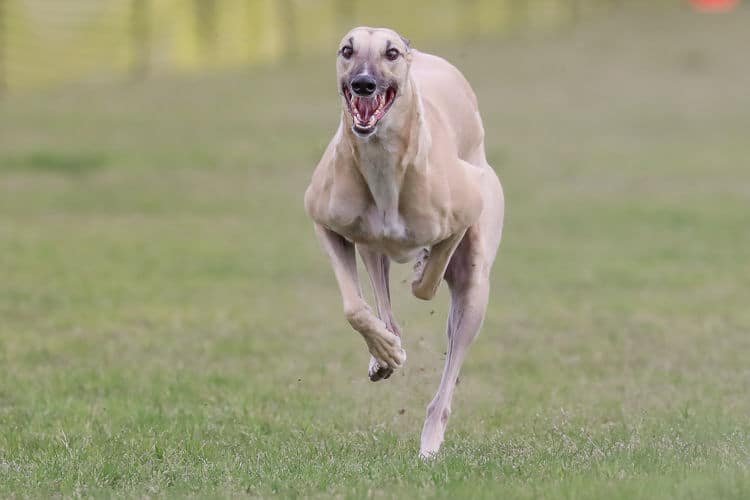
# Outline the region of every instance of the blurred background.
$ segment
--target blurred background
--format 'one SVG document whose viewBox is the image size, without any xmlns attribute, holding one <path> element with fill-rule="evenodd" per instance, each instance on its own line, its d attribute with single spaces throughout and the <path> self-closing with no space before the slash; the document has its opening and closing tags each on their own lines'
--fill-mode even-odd
<svg viewBox="0 0 750 500">
<path fill-rule="evenodd" d="M 424 43 L 471 40 L 486 36 L 510 36 L 525 33 L 549 33 L 569 27 L 588 15 L 605 12 L 623 2 L 616 0 L 536 0 L 528 1 L 450 0 L 401 2 L 397 1 L 325 0 L 75 0 L 62 3 L 43 0 L 1 0 L 0 5 L 0 45 L 2 53 L 0 77 L 4 91 L 32 89 L 51 84 L 90 80 L 139 78 L 176 71 L 205 71 L 291 61 L 330 51 L 353 25 L 364 21 L 373 26 L 387 24 Z"/>
<path fill-rule="evenodd" d="M 0 496 L 213 494 L 378 496 L 389 483 L 415 495 L 599 498 L 750 496 L 750 400 L 750 307 L 750 63 L 750 11 L 746 2 L 719 0 L 340 1 L 336 0 L 0 0 L 0 477 Z M 391 288 L 409 359 L 404 369 L 385 383 L 368 383 L 366 346 L 344 320 L 335 280 L 302 207 L 302 193 L 341 116 L 334 70 L 338 39 L 354 25 L 390 26 L 410 38 L 414 48 L 442 55 L 461 69 L 479 96 L 489 159 L 505 186 L 507 209 L 504 239 L 493 275 L 493 292 L 484 328 L 465 364 L 443 455 L 432 468 L 414 462 L 424 410 L 439 382 L 445 350 L 446 291 L 427 304 L 410 296 L 410 266 L 394 266 Z"/>
</svg>

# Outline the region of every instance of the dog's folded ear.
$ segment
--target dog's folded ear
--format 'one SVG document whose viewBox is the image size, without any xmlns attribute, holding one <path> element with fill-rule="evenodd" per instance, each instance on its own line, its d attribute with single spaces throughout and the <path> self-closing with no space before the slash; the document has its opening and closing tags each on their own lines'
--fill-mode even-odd
<svg viewBox="0 0 750 500">
<path fill-rule="evenodd" d="M 411 48 L 410 44 L 410 40 L 409 39 L 405 37 L 400 35 L 401 38 L 405 45 L 406 45 L 407 49 L 407 50 Z"/>
</svg>

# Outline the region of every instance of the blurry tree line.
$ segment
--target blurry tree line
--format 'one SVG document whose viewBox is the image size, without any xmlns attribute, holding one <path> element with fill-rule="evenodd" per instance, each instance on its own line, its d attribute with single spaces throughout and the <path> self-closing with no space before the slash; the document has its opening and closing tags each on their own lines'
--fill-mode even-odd
<svg viewBox="0 0 750 500">
<path fill-rule="evenodd" d="M 153 73 L 178 70 L 200 70 L 283 61 L 334 50 L 340 37 L 354 25 L 389 26 L 411 38 L 417 46 L 436 41 L 459 41 L 477 37 L 559 29 L 576 22 L 592 12 L 613 7 L 621 0 L 370 0 L 6 0 L 0 0 L 0 93 L 20 91 L 57 83 L 85 80 L 124 78 L 142 79 Z"/>
</svg>

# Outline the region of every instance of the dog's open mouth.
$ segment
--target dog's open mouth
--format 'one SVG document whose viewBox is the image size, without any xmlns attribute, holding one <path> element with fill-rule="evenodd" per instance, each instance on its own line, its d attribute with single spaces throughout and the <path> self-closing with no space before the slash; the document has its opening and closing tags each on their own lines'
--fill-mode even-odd
<svg viewBox="0 0 750 500">
<path fill-rule="evenodd" d="M 387 112 L 392 104 L 397 94 L 397 89 L 393 86 L 388 87 L 384 93 L 378 93 L 365 97 L 352 94 L 347 85 L 344 85 L 343 92 L 347 108 L 353 119 L 354 123 L 353 128 L 355 132 L 361 135 L 369 135 L 374 131 L 377 124 Z"/>
</svg>

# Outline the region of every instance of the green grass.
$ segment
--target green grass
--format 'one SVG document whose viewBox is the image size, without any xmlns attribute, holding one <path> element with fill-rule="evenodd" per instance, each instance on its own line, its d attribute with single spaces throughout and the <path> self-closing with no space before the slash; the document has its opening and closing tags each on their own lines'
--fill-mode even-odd
<svg viewBox="0 0 750 500">
<path fill-rule="evenodd" d="M 244 73 L 154 80 L 139 85 L 75 87 L 0 101 L 0 496 L 259 496 L 312 497 L 735 498 L 750 497 L 750 230 L 750 68 L 743 47 L 750 45 L 750 13 L 746 8 L 733 17 L 628 11 L 544 40 L 479 41 L 467 46 L 434 48 L 458 63 L 477 89 L 486 124 L 489 157 L 506 186 L 506 231 L 493 280 L 493 295 L 484 328 L 465 364 L 443 453 L 431 464 L 416 459 L 424 409 L 437 386 L 444 356 L 445 289 L 432 304 L 410 297 L 407 266 L 398 266 L 393 279 L 395 310 L 405 330 L 406 367 L 386 383 L 368 383 L 366 346 L 344 321 L 335 280 L 302 209 L 302 193 L 339 116 L 331 59 Z"/>
</svg>

